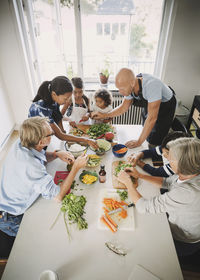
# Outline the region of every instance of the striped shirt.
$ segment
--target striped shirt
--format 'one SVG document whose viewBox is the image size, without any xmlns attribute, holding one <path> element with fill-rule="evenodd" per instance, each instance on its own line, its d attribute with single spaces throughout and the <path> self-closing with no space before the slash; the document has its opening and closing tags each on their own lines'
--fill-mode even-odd
<svg viewBox="0 0 200 280">
<path fill-rule="evenodd" d="M 149 164 L 145 164 L 143 168 L 143 170 L 150 174 L 150 175 L 160 177 L 168 177 L 174 175 L 174 173 L 169 163 L 168 163 L 161 167 L 159 167 L 157 168 L 152 166 Z M 144 150 L 142 151 L 144 155 L 143 158 L 156 158 L 159 160 L 161 159 L 162 155 L 162 150 L 161 146 L 157 146 L 156 148 L 152 148 L 147 150 Z"/>
</svg>

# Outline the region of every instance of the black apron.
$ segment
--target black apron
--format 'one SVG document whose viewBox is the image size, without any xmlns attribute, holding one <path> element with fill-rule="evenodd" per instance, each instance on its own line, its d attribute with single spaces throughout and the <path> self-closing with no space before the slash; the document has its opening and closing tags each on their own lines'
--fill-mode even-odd
<svg viewBox="0 0 200 280">
<path fill-rule="evenodd" d="M 158 114 L 157 120 L 150 134 L 147 139 L 148 143 L 156 146 L 161 145 L 162 142 L 165 136 L 167 135 L 170 128 L 172 124 L 175 112 L 176 106 L 176 101 L 175 94 L 174 90 L 170 87 L 168 87 L 172 90 L 173 95 L 169 101 L 165 102 L 161 102 Z M 134 99 L 133 104 L 135 106 L 143 107 L 142 111 L 142 115 L 143 125 L 148 115 L 148 101 L 144 99 L 142 92 L 142 84 L 140 79 L 138 79 L 139 85 L 139 91 L 138 95 L 139 99 L 140 100 Z M 142 77 L 142 73 L 136 76 L 138 77 Z"/>
</svg>

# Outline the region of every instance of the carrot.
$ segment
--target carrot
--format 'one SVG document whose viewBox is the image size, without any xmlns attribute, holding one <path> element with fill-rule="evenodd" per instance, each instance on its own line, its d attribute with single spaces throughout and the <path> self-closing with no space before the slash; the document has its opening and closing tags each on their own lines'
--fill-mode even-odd
<svg viewBox="0 0 200 280">
<path fill-rule="evenodd" d="M 114 152 L 121 154 L 121 153 L 125 153 L 128 149 L 125 147 L 123 148 L 122 148 Z"/>
<path fill-rule="evenodd" d="M 112 219 L 108 213 L 105 213 L 106 218 L 107 218 L 112 225 L 116 228 L 119 226 L 112 220 Z"/>
<path fill-rule="evenodd" d="M 117 229 L 111 226 L 103 216 L 100 218 L 100 219 L 102 223 L 104 223 L 114 234 L 117 230 Z"/>
<path fill-rule="evenodd" d="M 127 211 L 123 209 L 119 214 L 124 220 L 127 216 Z"/>
</svg>

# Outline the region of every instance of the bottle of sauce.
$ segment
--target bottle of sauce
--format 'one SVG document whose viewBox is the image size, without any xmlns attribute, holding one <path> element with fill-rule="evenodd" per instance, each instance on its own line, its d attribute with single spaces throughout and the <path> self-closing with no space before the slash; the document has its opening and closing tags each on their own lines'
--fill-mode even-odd
<svg viewBox="0 0 200 280">
<path fill-rule="evenodd" d="M 100 183 L 104 183 L 106 180 L 106 176 L 105 165 L 101 165 L 99 173 L 99 181 Z"/>
</svg>

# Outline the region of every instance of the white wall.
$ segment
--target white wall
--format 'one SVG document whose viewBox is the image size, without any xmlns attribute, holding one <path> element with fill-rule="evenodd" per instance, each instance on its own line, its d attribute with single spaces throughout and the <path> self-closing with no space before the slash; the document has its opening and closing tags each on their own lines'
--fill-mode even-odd
<svg viewBox="0 0 200 280">
<path fill-rule="evenodd" d="M 200 0 L 174 0 L 178 2 L 177 8 L 177 12 L 175 18 L 174 26 L 171 39 L 171 44 L 169 48 L 169 52 L 163 77 L 165 82 L 173 87 L 176 92 L 177 96 L 182 102 L 182 103 L 190 108 L 193 101 L 194 95 L 200 94 Z"/>
<path fill-rule="evenodd" d="M 10 107 L 8 110 L 14 117 L 14 122 L 18 125 L 22 123 L 25 118 L 27 118 L 28 110 L 31 103 L 31 99 L 33 99 L 29 82 L 28 77 L 25 61 L 23 56 L 23 52 L 20 41 L 19 33 L 17 30 L 17 26 L 16 22 L 12 8 L 12 1 L 4 0 L 0 0 L 0 36 L 1 40 L 0 47 L 0 69 L 3 81 L 6 87 L 5 90 L 5 95 L 8 96 L 10 103 Z"/>
<path fill-rule="evenodd" d="M 6 93 L 6 89 L 5 85 L 2 80 L 1 73 L 0 74 L 0 152 L 5 142 L 10 134 L 10 133 L 14 127 L 15 123 L 14 121 L 14 117 L 10 109 L 9 99 L 8 98 Z"/>
</svg>

